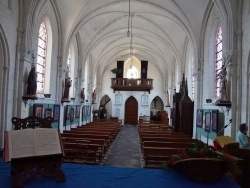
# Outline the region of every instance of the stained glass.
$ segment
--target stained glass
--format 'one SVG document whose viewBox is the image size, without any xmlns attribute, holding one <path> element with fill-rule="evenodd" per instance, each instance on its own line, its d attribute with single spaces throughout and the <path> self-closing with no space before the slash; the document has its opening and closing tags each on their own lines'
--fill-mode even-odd
<svg viewBox="0 0 250 188">
<path fill-rule="evenodd" d="M 222 53 L 222 29 L 220 25 L 217 30 L 216 37 L 216 49 L 215 56 L 216 54 L 215 59 L 216 57 L 215 62 L 215 97 L 218 99 L 220 96 L 220 77 L 219 79 L 218 75 L 222 67 L 222 56 L 223 58 Z"/>
<path fill-rule="evenodd" d="M 69 78 L 71 75 L 71 70 L 70 72 L 71 69 L 71 65 L 70 67 L 71 61 L 71 53 L 69 48 L 67 63 L 68 73 Z"/>
<path fill-rule="evenodd" d="M 46 55 L 47 37 L 47 33 L 45 24 L 43 21 L 40 26 L 39 33 L 38 43 L 37 60 L 37 93 L 42 93 L 44 89 L 44 79 L 45 73 Z"/>
</svg>

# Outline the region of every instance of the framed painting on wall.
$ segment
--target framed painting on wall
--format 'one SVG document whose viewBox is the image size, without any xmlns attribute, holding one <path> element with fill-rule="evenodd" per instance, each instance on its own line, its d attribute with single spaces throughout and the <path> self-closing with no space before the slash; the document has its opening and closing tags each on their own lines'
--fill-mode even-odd
<svg viewBox="0 0 250 188">
<path fill-rule="evenodd" d="M 45 114 L 44 118 L 51 117 L 53 118 L 52 109 L 50 108 L 45 108 Z"/>
<path fill-rule="evenodd" d="M 202 125 L 203 121 L 202 123 L 203 117 L 203 110 L 201 109 L 197 109 L 196 122 L 196 126 L 202 128 Z"/>
<path fill-rule="evenodd" d="M 34 104 L 33 107 L 33 114 L 38 117 L 41 118 L 43 117 L 43 105 L 41 104 Z"/>
<path fill-rule="evenodd" d="M 87 115 L 90 116 L 91 114 L 91 106 L 87 106 Z"/>
<path fill-rule="evenodd" d="M 148 95 L 147 94 L 143 94 L 141 97 L 141 105 L 143 106 L 147 106 L 148 104 Z"/>
<path fill-rule="evenodd" d="M 70 111 L 70 122 L 73 122 L 75 117 L 74 110 L 74 108 L 71 108 Z"/>
<path fill-rule="evenodd" d="M 212 110 L 212 130 L 213 132 L 217 132 L 218 130 L 218 110 Z"/>
<path fill-rule="evenodd" d="M 205 115 L 205 130 L 206 132 L 210 132 L 211 126 L 211 112 L 206 112 Z"/>
<path fill-rule="evenodd" d="M 77 105 L 76 108 L 75 118 L 79 118 L 80 117 L 80 113 L 81 107 L 80 105 Z"/>
<path fill-rule="evenodd" d="M 83 106 L 82 109 L 82 113 L 84 117 L 86 114 L 86 106 Z"/>
<path fill-rule="evenodd" d="M 115 94 L 115 104 L 117 105 L 121 105 L 122 103 L 122 96 L 119 92 L 118 94 Z"/>
<path fill-rule="evenodd" d="M 69 120 L 70 120 L 71 106 L 69 105 L 67 105 L 66 112 L 66 119 Z"/>
<path fill-rule="evenodd" d="M 58 122 L 60 118 L 60 105 L 54 105 L 53 116 L 53 120 L 54 122 Z"/>
</svg>

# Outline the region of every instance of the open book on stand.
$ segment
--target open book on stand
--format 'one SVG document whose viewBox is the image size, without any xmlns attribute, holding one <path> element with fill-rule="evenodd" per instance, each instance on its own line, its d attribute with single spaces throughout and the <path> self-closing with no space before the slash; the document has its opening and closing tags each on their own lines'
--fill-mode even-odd
<svg viewBox="0 0 250 188">
<path fill-rule="evenodd" d="M 25 129 L 9 131 L 6 131 L 4 137 L 4 161 L 7 162 L 11 161 L 11 159 L 14 159 L 27 157 L 40 156 L 58 154 L 62 154 L 62 152 L 59 134 L 58 129 L 48 128 L 38 128 L 34 129 Z"/>
<path fill-rule="evenodd" d="M 228 136 L 218 136 L 215 140 L 216 143 L 223 148 L 225 145 L 233 143 L 236 143 L 236 141 L 230 137 Z"/>
</svg>

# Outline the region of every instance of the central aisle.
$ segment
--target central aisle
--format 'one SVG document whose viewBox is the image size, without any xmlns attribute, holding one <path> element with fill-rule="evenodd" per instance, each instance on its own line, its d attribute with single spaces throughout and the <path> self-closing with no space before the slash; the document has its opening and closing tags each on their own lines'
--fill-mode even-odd
<svg viewBox="0 0 250 188">
<path fill-rule="evenodd" d="M 111 147 L 109 153 L 108 151 L 107 157 L 104 163 L 104 166 L 125 167 L 140 168 L 141 166 L 141 151 L 139 145 L 139 138 L 138 133 L 137 126 L 134 126 L 124 125 L 121 130 L 119 134 Z"/>
</svg>

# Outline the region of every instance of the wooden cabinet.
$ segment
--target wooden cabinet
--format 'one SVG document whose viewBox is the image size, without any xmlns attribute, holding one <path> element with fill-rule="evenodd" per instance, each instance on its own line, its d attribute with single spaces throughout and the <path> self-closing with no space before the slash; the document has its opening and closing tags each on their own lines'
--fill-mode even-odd
<svg viewBox="0 0 250 188">
<path fill-rule="evenodd" d="M 179 93 L 175 93 L 173 97 L 173 101 L 172 116 L 172 126 L 174 126 L 175 133 L 176 132 L 180 132 L 180 119 L 179 106 L 181 98 L 181 94 Z"/>
<path fill-rule="evenodd" d="M 173 97 L 173 101 L 172 118 L 172 125 L 174 126 L 175 132 L 183 132 L 191 137 L 193 136 L 193 125 L 194 107 L 194 103 L 190 98 L 188 95 L 187 81 L 185 81 L 184 77 L 184 73 L 183 75 L 183 79 L 181 84 L 180 91 L 179 93 L 175 93 Z"/>
<path fill-rule="evenodd" d="M 168 114 L 165 110 L 161 112 L 161 118 L 162 124 L 166 125 L 167 127 L 169 125 L 169 121 Z"/>
<path fill-rule="evenodd" d="M 185 96 L 180 102 L 179 107 L 179 111 L 180 121 L 179 130 L 180 132 L 184 132 L 191 137 L 193 136 L 193 120 L 194 104 L 188 96 L 187 97 L 189 98 L 185 98 Z"/>
</svg>

